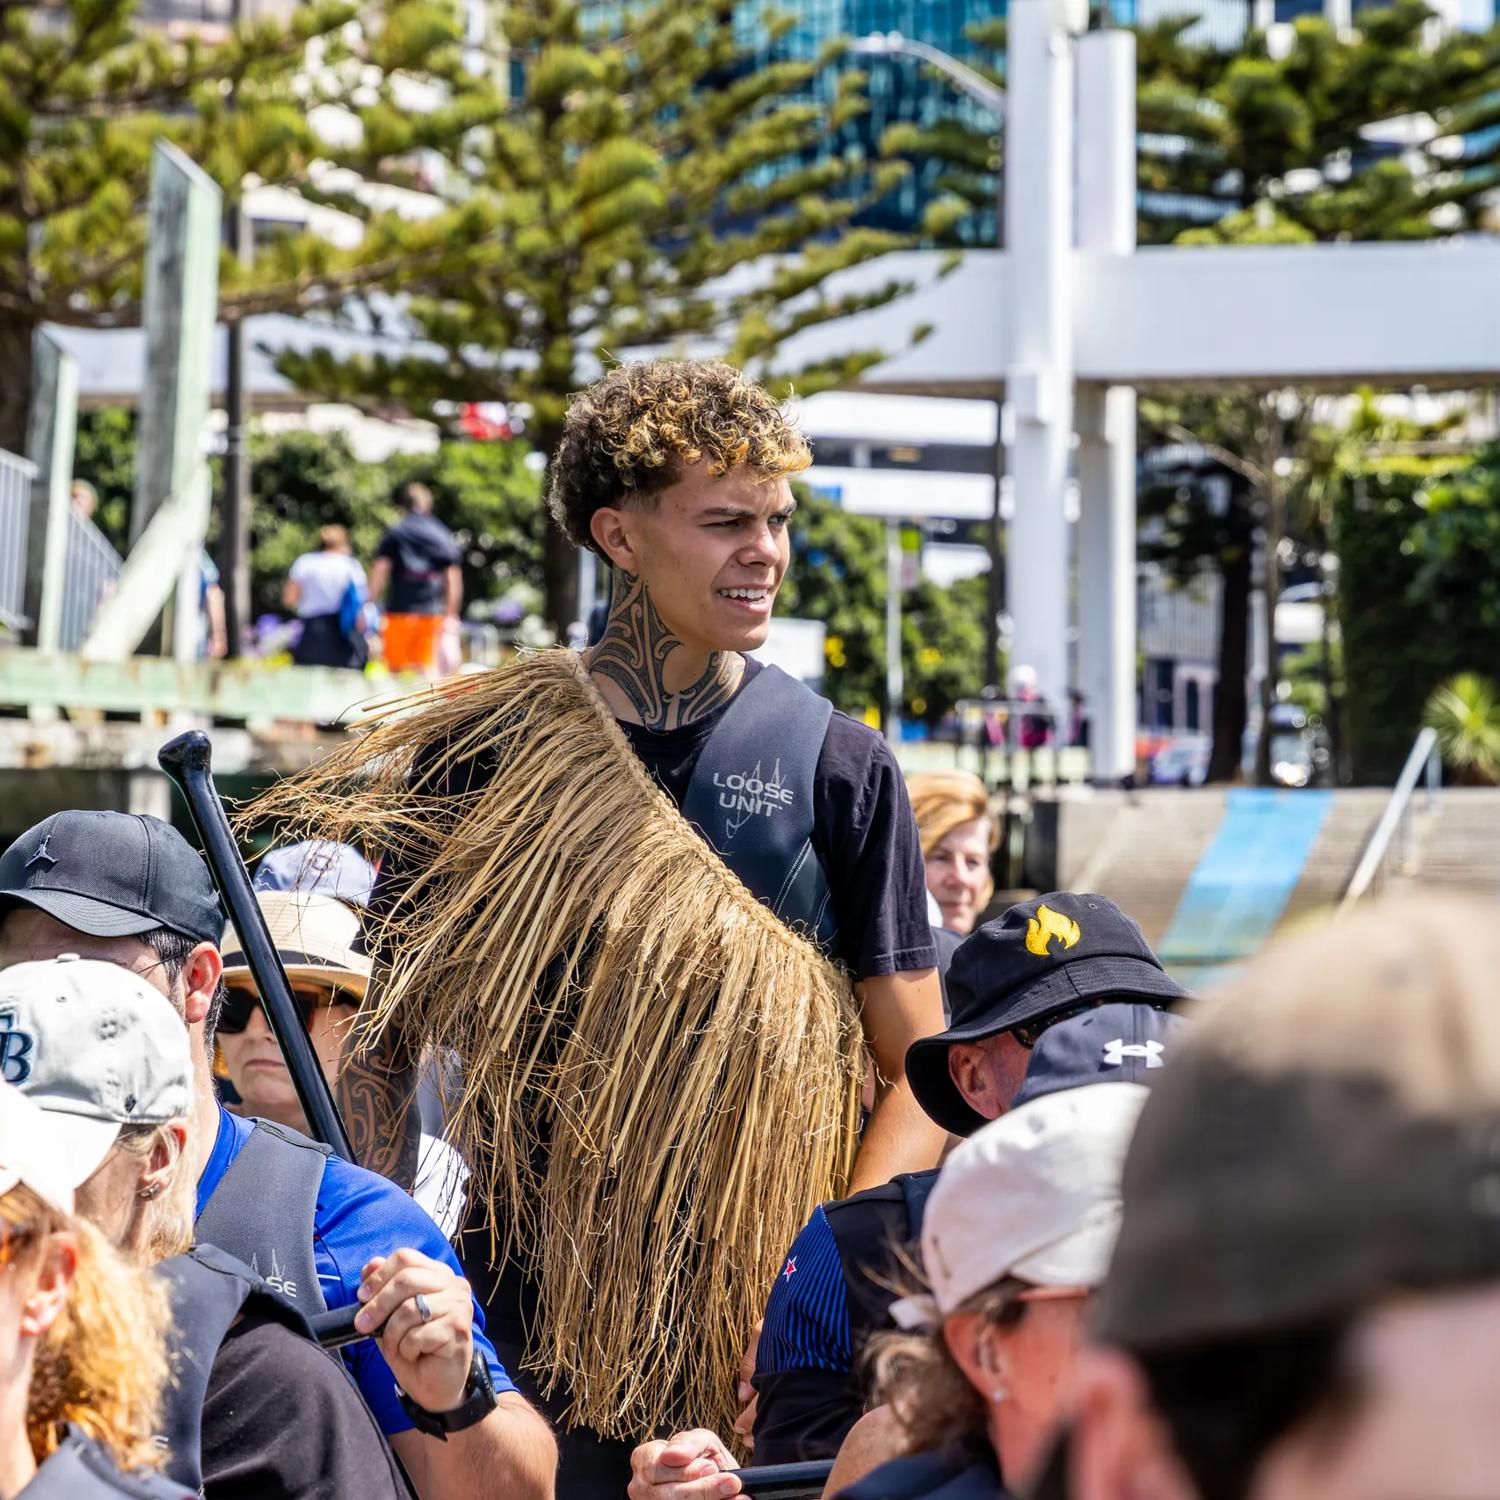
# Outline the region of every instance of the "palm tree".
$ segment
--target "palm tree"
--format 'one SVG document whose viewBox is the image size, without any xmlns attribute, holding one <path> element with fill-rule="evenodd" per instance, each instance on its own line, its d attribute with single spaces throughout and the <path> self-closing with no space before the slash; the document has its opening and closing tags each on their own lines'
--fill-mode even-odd
<svg viewBox="0 0 1500 1500">
<path fill-rule="evenodd" d="M 1500 783 L 1500 693 L 1494 683 L 1474 672 L 1460 673 L 1434 690 L 1424 710 L 1424 722 L 1436 730 L 1444 761 L 1464 780 L 1486 784 Z"/>
</svg>

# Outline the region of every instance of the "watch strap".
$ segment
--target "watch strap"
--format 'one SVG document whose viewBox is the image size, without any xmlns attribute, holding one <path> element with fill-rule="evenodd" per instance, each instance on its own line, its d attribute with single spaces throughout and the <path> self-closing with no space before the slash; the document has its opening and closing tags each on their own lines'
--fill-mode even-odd
<svg viewBox="0 0 1500 1500">
<path fill-rule="evenodd" d="M 417 1431 L 445 1442 L 450 1433 L 460 1432 L 478 1423 L 497 1407 L 498 1400 L 484 1356 L 476 1345 L 473 1351 L 469 1376 L 463 1400 L 451 1410 L 435 1413 L 420 1406 L 398 1385 L 397 1392 L 399 1403 Z"/>
</svg>

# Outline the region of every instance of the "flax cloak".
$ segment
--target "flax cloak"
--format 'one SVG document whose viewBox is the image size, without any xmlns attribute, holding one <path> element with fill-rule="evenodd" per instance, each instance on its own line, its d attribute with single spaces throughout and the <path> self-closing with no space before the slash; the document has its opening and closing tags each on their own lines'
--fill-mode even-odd
<svg viewBox="0 0 1500 1500">
<path fill-rule="evenodd" d="M 492 1254 L 522 1253 L 540 1288 L 527 1365 L 545 1389 L 571 1392 L 570 1421 L 627 1439 L 679 1424 L 730 1426 L 737 1363 L 788 1246 L 816 1203 L 843 1194 L 856 1145 L 862 1038 L 850 980 L 812 943 L 783 924 L 729 871 L 640 763 L 572 651 L 525 655 L 487 674 L 455 679 L 394 706 L 313 769 L 281 783 L 249 809 L 299 837 L 331 838 L 387 853 L 408 873 L 404 894 L 371 934 L 389 965 L 375 1008 L 360 1020 L 367 1041 L 388 1025 L 461 1057 L 465 1084 L 451 1126 L 490 1224 Z M 445 790 L 442 773 L 474 756 L 488 767 L 473 789 Z"/>
</svg>

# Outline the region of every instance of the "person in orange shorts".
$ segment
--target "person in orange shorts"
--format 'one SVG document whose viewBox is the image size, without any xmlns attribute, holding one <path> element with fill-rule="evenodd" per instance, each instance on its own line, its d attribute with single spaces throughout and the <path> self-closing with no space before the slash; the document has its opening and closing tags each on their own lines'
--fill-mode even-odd
<svg viewBox="0 0 1500 1500">
<path fill-rule="evenodd" d="M 408 483 L 399 490 L 395 501 L 404 514 L 382 537 L 369 577 L 370 597 L 377 602 L 388 600 L 382 636 L 385 663 L 392 672 L 416 672 L 429 677 L 439 675 L 440 649 L 445 632 L 456 625 L 462 606 L 463 591 L 459 549 L 451 531 L 432 514 L 434 496 L 424 484 Z"/>
</svg>

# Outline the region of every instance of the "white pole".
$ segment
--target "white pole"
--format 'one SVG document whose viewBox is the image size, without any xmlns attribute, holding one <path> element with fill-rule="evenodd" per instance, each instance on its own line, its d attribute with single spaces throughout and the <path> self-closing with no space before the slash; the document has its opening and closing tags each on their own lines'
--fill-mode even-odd
<svg viewBox="0 0 1500 1500">
<path fill-rule="evenodd" d="M 901 645 L 903 555 L 899 521 L 889 517 L 886 522 L 886 553 L 887 591 L 885 611 L 886 671 L 886 701 L 885 736 L 892 743 L 898 743 L 901 737 L 901 711 L 904 694 L 904 676 Z"/>
<path fill-rule="evenodd" d="M 1007 595 L 1013 626 L 1010 666 L 1032 665 L 1047 704 L 1061 715 L 1066 704 L 1069 609 L 1067 525 L 1064 510 L 1072 434 L 1071 305 L 1072 178 L 1072 17 L 1061 0 L 1012 0 L 1008 14 L 1005 230 L 1009 339 L 1006 362 L 1006 391 L 1015 509 L 1007 540 Z"/>
<path fill-rule="evenodd" d="M 1080 521 L 1078 539 L 1079 683 L 1089 720 L 1092 773 L 1097 781 L 1116 781 L 1133 772 L 1136 718 L 1135 473 L 1135 394 L 1132 388 L 1088 383 L 1078 387 Z M 1114 255 L 1132 255 L 1136 239 L 1135 37 L 1128 31 L 1112 29 L 1088 33 L 1078 43 L 1078 234 L 1080 251 Z"/>
</svg>

